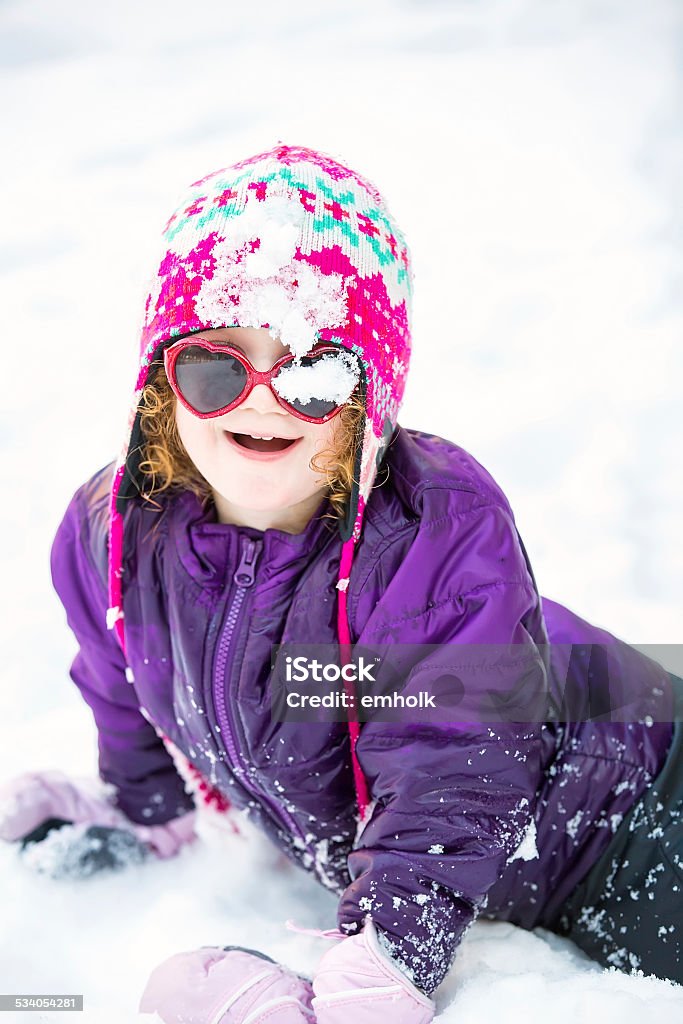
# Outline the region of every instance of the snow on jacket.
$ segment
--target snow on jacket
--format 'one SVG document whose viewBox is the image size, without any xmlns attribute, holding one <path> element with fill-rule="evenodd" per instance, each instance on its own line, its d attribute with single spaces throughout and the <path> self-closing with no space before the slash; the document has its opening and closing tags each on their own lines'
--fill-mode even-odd
<svg viewBox="0 0 683 1024">
<path fill-rule="evenodd" d="M 268 686 L 272 645 L 296 640 L 335 644 L 335 597 L 341 539 L 320 508 L 300 535 L 217 523 L 214 505 L 203 506 L 191 492 L 175 490 L 159 497 L 159 508 L 132 501 L 126 515 L 124 608 L 128 665 L 105 619 L 107 607 L 107 521 L 113 464 L 107 465 L 77 490 L 56 533 L 51 556 L 53 580 L 80 648 L 70 674 L 93 711 L 98 731 L 100 775 L 117 788 L 119 806 L 134 822 L 161 823 L 192 807 L 192 800 L 156 730 L 160 728 L 212 784 L 249 815 L 287 854 L 339 895 L 338 926 L 352 933 L 370 912 L 393 955 L 427 994 L 441 983 L 465 931 L 478 915 L 508 920 L 528 928 L 546 924 L 605 848 L 620 820 L 657 774 L 671 741 L 671 722 L 613 723 L 559 720 L 552 710 L 556 687 L 569 685 L 579 706 L 601 682 L 605 649 L 625 681 L 636 680 L 655 702 L 670 695 L 668 673 L 631 647 L 547 598 L 541 598 L 508 501 L 488 472 L 458 444 L 398 426 L 387 453 L 388 479 L 372 490 L 348 588 L 348 613 L 353 642 L 431 644 L 525 644 L 534 652 L 532 671 L 503 673 L 496 684 L 501 700 L 520 710 L 519 722 L 424 724 L 370 721 L 362 725 L 356 752 L 371 789 L 373 813 L 359 836 L 347 728 L 343 722 L 271 722 Z M 559 665 L 548 643 L 594 645 L 601 656 Z M 537 725 L 523 719 L 540 681 L 548 693 L 548 716 Z M 437 670 L 423 664 L 419 687 L 428 690 Z"/>
</svg>

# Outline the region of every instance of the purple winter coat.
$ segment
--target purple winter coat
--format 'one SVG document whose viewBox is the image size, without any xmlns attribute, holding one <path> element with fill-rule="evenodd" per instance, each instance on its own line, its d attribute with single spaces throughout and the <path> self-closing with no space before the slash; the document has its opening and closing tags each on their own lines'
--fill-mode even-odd
<svg viewBox="0 0 683 1024">
<path fill-rule="evenodd" d="M 527 928 L 550 923 L 558 908 L 605 849 L 619 821 L 658 773 L 672 739 L 672 723 L 565 722 L 425 725 L 373 722 L 362 725 L 357 753 L 371 790 L 374 812 L 359 838 L 347 727 L 342 722 L 271 722 L 268 694 L 271 645 L 291 641 L 336 643 L 335 588 L 341 541 L 330 520 L 314 516 L 300 535 L 223 524 L 187 490 L 159 497 L 160 510 L 132 501 L 126 514 L 124 607 L 127 649 L 134 682 L 128 682 L 121 648 L 106 626 L 108 503 L 113 467 L 110 463 L 77 490 L 56 533 L 51 556 L 53 580 L 80 648 L 69 673 L 96 716 L 100 775 L 117 787 L 119 807 L 135 822 L 161 823 L 192 807 L 192 800 L 148 718 L 164 731 L 207 779 L 253 818 L 290 857 L 339 894 L 338 925 L 352 932 L 370 911 L 396 957 L 428 994 L 442 982 L 465 931 L 478 915 L 508 920 Z M 437 437 L 398 427 L 387 454 L 388 479 L 371 493 L 348 587 L 349 624 L 354 642 L 548 644 L 608 644 L 623 677 L 638 678 L 646 690 L 670 700 L 669 673 L 631 647 L 539 595 L 508 501 L 488 472 L 460 446 Z M 569 675 L 576 701 L 585 703 L 603 663 L 592 659 L 587 666 L 573 660 Z M 525 686 L 511 672 L 496 682 L 502 699 L 516 700 L 523 714 Z M 535 822 L 537 857 L 513 856 Z M 537 668 L 553 693 L 556 668 L 538 653 Z M 429 689 L 428 670 L 419 685 Z"/>
</svg>

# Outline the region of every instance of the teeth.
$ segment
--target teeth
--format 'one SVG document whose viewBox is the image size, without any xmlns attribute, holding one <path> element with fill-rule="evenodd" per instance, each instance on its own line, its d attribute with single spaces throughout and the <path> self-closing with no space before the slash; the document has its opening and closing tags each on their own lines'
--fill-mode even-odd
<svg viewBox="0 0 683 1024">
<path fill-rule="evenodd" d="M 267 436 L 249 434 L 248 436 L 250 436 L 254 439 L 272 440 L 274 436 L 275 435 Z"/>
</svg>

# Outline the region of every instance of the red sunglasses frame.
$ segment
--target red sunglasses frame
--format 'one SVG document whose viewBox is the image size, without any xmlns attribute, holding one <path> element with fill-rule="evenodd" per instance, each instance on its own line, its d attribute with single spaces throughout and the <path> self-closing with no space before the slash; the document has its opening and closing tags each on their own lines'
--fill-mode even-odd
<svg viewBox="0 0 683 1024">
<path fill-rule="evenodd" d="M 257 384 L 264 384 L 268 386 L 280 406 L 299 419 L 311 423 L 323 424 L 339 414 L 344 404 L 339 405 L 322 417 L 311 417 L 295 409 L 273 388 L 272 381 L 282 367 L 296 358 L 293 353 L 288 353 L 277 360 L 268 371 L 257 371 L 243 352 L 229 344 L 217 344 L 206 339 L 189 336 L 164 349 L 163 356 L 166 375 L 173 392 L 184 407 L 195 416 L 202 419 L 208 419 L 223 415 L 235 408 L 243 402 Z M 239 361 L 246 370 L 247 376 L 244 388 L 232 402 L 213 412 L 199 412 L 185 398 L 178 384 L 175 367 L 178 357 L 182 351 L 191 346 L 200 347 L 211 352 L 228 353 Z M 340 346 L 320 341 L 306 355 L 320 354 L 340 351 Z"/>
</svg>

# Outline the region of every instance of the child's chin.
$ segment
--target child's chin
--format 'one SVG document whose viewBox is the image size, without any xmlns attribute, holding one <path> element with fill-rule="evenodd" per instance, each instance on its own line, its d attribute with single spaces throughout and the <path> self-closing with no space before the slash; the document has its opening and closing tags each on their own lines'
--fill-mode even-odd
<svg viewBox="0 0 683 1024">
<path fill-rule="evenodd" d="M 243 508 L 253 509 L 259 511 L 277 511 L 296 503 L 292 498 L 290 490 L 284 486 L 278 486 L 278 480 L 263 480 L 263 469 L 260 470 L 261 481 L 254 481 L 255 471 L 240 474 L 236 473 L 231 476 L 230 480 L 225 482 L 225 487 L 216 488 L 230 503 Z M 260 471 L 257 465 L 256 472 Z"/>
</svg>

